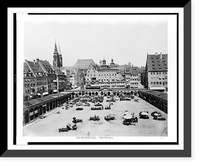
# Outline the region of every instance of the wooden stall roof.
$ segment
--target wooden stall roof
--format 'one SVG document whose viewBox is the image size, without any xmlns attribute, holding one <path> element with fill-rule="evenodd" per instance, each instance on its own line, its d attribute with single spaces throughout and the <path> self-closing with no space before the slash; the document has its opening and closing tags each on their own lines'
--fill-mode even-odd
<svg viewBox="0 0 200 166">
<path fill-rule="evenodd" d="M 158 97 L 165 100 L 168 100 L 168 94 L 163 92 L 156 91 L 150 90 L 140 90 L 141 92 L 153 95 L 153 96 Z"/>
<path fill-rule="evenodd" d="M 65 96 L 72 93 L 68 92 L 65 92 L 67 93 L 59 93 L 53 94 L 40 98 L 34 99 L 27 101 L 26 100 L 23 104 L 24 108 L 25 109 L 29 107 L 35 106 L 39 104 L 42 104 L 48 101 L 50 101 L 56 98 L 61 98 L 59 97 Z"/>
</svg>

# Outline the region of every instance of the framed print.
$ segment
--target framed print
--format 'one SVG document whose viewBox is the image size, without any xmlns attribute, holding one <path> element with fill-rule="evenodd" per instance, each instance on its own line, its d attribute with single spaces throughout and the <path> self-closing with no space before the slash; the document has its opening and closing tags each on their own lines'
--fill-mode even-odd
<svg viewBox="0 0 200 166">
<path fill-rule="evenodd" d="M 186 4 L 178 6 L 171 6 L 149 7 L 143 6 L 127 8 L 123 7 L 119 8 L 56 8 L 7 8 L 7 14 L 8 30 L 7 34 L 8 42 L 8 56 L 7 60 L 8 68 L 7 78 L 8 84 L 7 94 L 8 94 L 7 110 L 4 114 L 6 122 L 5 142 L 6 146 L 1 153 L 1 157 L 191 157 L 191 151 L 191 35 L 191 3 L 189 0 Z"/>
</svg>

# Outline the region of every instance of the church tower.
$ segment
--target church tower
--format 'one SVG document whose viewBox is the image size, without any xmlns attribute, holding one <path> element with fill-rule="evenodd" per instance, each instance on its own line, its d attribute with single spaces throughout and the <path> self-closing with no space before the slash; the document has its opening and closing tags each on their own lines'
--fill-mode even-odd
<svg viewBox="0 0 200 166">
<path fill-rule="evenodd" d="M 60 47 L 60 43 L 59 46 L 59 57 L 60 67 L 64 66 L 63 65 L 62 60 L 62 56 Z"/>
<path fill-rule="evenodd" d="M 58 68 L 62 67 L 62 56 L 63 55 L 59 54 L 58 49 L 55 41 L 55 45 L 53 55 L 53 65 L 54 67 L 58 67 Z"/>
</svg>

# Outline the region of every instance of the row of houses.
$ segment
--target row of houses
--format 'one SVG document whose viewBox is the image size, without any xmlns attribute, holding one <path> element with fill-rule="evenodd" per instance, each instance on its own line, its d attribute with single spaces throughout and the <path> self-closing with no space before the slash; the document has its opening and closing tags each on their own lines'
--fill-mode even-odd
<svg viewBox="0 0 200 166">
<path fill-rule="evenodd" d="M 45 60 L 35 59 L 37 60 L 31 61 L 25 60 L 24 65 L 24 99 L 25 101 L 30 99 L 37 95 L 37 96 L 41 96 L 51 93 L 59 91 L 63 91 L 66 86 L 67 82 L 67 81 L 66 77 L 62 71 L 55 67 L 51 66 L 49 62 Z"/>
</svg>

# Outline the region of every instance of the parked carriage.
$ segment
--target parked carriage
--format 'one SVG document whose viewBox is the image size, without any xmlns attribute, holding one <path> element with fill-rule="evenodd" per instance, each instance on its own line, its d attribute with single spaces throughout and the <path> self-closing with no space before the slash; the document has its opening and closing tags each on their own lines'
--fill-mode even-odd
<svg viewBox="0 0 200 166">
<path fill-rule="evenodd" d="M 78 119 L 75 117 L 71 118 L 73 119 L 72 122 L 76 124 L 76 123 L 80 123 L 84 121 L 82 119 Z"/>
<path fill-rule="evenodd" d="M 104 117 L 105 120 L 108 121 L 116 119 L 114 118 L 116 117 L 112 114 L 109 115 Z"/>
<path fill-rule="evenodd" d="M 160 112 L 156 111 L 155 111 L 151 113 L 151 117 L 152 115 L 154 120 L 158 120 L 165 121 L 166 119 Z"/>
<path fill-rule="evenodd" d="M 138 122 L 138 118 L 136 117 L 131 117 L 133 118 L 128 118 L 124 119 L 123 124 L 126 125 L 130 125 L 134 124 Z"/>
<path fill-rule="evenodd" d="M 94 115 L 92 118 L 91 116 L 89 120 L 98 121 L 100 120 L 99 116 Z"/>
<path fill-rule="evenodd" d="M 91 107 L 91 110 L 102 110 L 102 107 L 98 106 L 98 108 L 96 105 L 95 107 Z"/>
<path fill-rule="evenodd" d="M 139 116 L 140 119 L 149 119 L 149 116 L 148 111 L 140 111 Z"/>
<path fill-rule="evenodd" d="M 77 107 L 76 110 L 83 110 L 83 107 Z"/>
<path fill-rule="evenodd" d="M 66 125 L 66 128 L 59 128 L 58 131 L 61 132 L 67 132 L 71 130 L 77 130 L 77 128 L 76 124 L 72 125 L 69 123 Z"/>
</svg>

